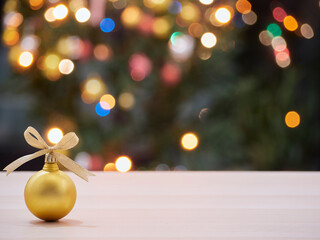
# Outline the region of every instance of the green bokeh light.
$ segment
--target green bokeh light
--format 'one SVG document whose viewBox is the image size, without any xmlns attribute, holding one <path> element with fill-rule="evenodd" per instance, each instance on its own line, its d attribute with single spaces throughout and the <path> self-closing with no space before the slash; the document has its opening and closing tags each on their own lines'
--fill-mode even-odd
<svg viewBox="0 0 320 240">
<path fill-rule="evenodd" d="M 272 23 L 267 26 L 267 30 L 270 36 L 272 37 L 281 36 L 282 32 L 281 28 L 276 24 L 274 23 Z"/>
</svg>

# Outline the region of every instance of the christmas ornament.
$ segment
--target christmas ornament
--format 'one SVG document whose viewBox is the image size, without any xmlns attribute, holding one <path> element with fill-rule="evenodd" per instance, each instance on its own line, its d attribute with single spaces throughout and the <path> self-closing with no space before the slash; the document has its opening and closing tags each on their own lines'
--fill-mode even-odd
<svg viewBox="0 0 320 240">
<path fill-rule="evenodd" d="M 16 160 L 3 169 L 7 171 L 7 175 L 23 164 L 31 160 L 40 156 L 45 155 L 45 163 L 43 169 L 32 176 L 26 184 L 24 195 L 26 204 L 29 210 L 37 217 L 46 221 L 55 221 L 67 215 L 72 209 L 76 200 L 76 189 L 74 184 L 70 177 L 59 169 L 57 162 L 58 162 L 65 167 L 85 180 L 88 181 L 88 176 L 95 176 L 93 174 L 76 163 L 71 159 L 56 150 L 67 150 L 72 148 L 78 144 L 79 140 L 75 133 L 72 132 L 67 134 L 54 146 L 48 146 L 47 144 L 36 130 L 32 127 L 28 127 L 24 134 L 25 139 L 28 144 L 36 148 L 41 149 L 35 153 L 24 156 Z"/>
</svg>

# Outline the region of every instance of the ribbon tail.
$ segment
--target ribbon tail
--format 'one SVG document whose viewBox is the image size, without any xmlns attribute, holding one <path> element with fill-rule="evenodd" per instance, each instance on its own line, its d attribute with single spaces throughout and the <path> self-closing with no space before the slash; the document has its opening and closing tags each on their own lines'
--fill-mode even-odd
<svg viewBox="0 0 320 240">
<path fill-rule="evenodd" d="M 8 175 L 16 169 L 25 163 L 31 160 L 47 153 L 51 151 L 50 149 L 44 149 L 39 151 L 38 151 L 32 154 L 26 155 L 22 157 L 21 157 L 13 162 L 6 166 L 3 170 L 7 171 L 7 174 L 5 175 Z"/>
<path fill-rule="evenodd" d="M 59 162 L 65 167 L 83 179 L 88 182 L 88 176 L 96 176 L 93 174 L 89 171 L 78 164 L 68 157 L 62 154 L 55 152 L 54 153 L 54 154 Z"/>
</svg>

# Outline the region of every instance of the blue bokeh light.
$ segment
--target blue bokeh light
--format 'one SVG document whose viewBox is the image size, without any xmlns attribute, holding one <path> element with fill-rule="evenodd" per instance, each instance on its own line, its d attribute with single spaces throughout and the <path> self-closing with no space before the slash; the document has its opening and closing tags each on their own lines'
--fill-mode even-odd
<svg viewBox="0 0 320 240">
<path fill-rule="evenodd" d="M 100 23 L 100 27 L 103 32 L 110 32 L 114 30 L 115 26 L 115 22 L 110 18 L 104 18 Z"/>
<path fill-rule="evenodd" d="M 168 6 L 168 11 L 172 14 L 176 14 L 180 13 L 182 8 L 182 4 L 178 1 L 172 1 Z"/>
<path fill-rule="evenodd" d="M 103 117 L 108 115 L 110 113 L 110 109 L 106 109 L 102 108 L 101 104 L 99 103 L 101 102 L 98 102 L 95 108 L 95 110 L 98 115 Z"/>
</svg>

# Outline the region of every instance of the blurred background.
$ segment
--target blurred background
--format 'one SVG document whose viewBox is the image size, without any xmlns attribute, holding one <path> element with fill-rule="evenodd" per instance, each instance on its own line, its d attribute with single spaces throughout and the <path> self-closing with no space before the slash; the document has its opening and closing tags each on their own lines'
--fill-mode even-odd
<svg viewBox="0 0 320 240">
<path fill-rule="evenodd" d="M 315 0 L 298 1 L 196 0 L 192 1 L 166 0 L 2 0 L 1 5 L 1 31 L 2 39 L 0 51 L 0 168 L 4 167 L 17 158 L 37 151 L 25 142 L 23 132 L 29 126 L 35 127 L 47 141 L 56 144 L 66 132 L 74 131 L 80 137 L 80 144 L 66 154 L 83 166 L 91 170 L 119 171 L 124 172 L 131 170 L 320 170 L 319 126 L 320 122 L 319 103 L 319 77 L 320 55 L 319 42 L 320 2 Z M 19 170 L 41 170 L 44 157 L 22 165 Z"/>
</svg>

